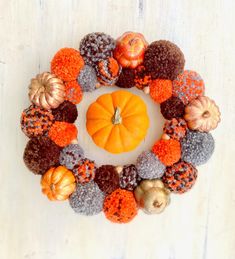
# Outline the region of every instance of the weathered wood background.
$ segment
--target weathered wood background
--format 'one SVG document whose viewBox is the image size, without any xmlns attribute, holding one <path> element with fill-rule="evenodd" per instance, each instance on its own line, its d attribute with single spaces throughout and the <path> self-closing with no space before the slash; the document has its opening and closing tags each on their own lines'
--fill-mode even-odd
<svg viewBox="0 0 235 259">
<path fill-rule="evenodd" d="M 235 2 L 231 0 L 199 0 L 195 1 L 181 0 L 106 0 L 100 1 L 96 0 L 0 0 L 0 153 L 0 259 L 159 259 L 235 259 L 235 174 L 234 170 L 235 142 L 234 132 L 235 114 L 234 99 L 235 37 L 234 24 Z M 22 161 L 22 154 L 27 140 L 20 130 L 19 121 L 21 111 L 28 106 L 27 89 L 30 78 L 36 74 L 49 69 L 49 62 L 55 51 L 64 46 L 77 47 L 82 36 L 93 31 L 104 31 L 116 37 L 128 30 L 143 32 L 149 42 L 158 39 L 169 39 L 180 46 L 186 56 L 186 68 L 198 71 L 206 81 L 206 94 L 217 101 L 222 113 L 222 122 L 213 134 L 216 141 L 216 150 L 210 162 L 199 168 L 200 173 L 196 186 L 188 193 L 181 196 L 172 195 L 172 202 L 163 214 L 155 216 L 147 216 L 140 212 L 133 222 L 127 225 L 117 225 L 109 223 L 102 214 L 92 217 L 77 216 L 70 208 L 67 202 L 61 203 L 50 203 L 40 192 L 39 178 L 28 172 Z M 141 150 L 149 148 L 153 142 L 160 134 L 162 123 L 158 108 L 145 96 L 145 100 L 151 112 L 151 129 L 145 142 L 136 150 L 125 156 L 112 156 L 100 151 L 90 140 L 84 126 L 84 114 L 89 103 L 96 98 L 94 94 L 85 97 L 79 109 L 80 140 L 89 157 L 96 158 L 98 163 L 109 162 L 116 164 L 133 161 Z"/>
</svg>

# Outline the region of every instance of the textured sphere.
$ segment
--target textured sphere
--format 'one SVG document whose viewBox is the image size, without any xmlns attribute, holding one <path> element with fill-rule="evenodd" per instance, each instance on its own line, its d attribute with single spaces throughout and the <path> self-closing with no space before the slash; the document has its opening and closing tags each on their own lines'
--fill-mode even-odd
<svg viewBox="0 0 235 259">
<path fill-rule="evenodd" d="M 79 46 L 80 52 L 84 59 L 86 64 L 89 65 L 94 66 L 97 64 L 96 63 L 109 57 L 112 56 L 112 53 L 115 48 L 116 44 L 114 39 L 110 36 L 104 33 L 98 32 L 94 32 L 96 33 L 91 33 L 86 35 L 81 41 Z"/>
<path fill-rule="evenodd" d="M 29 137 L 30 138 L 45 135 L 47 135 L 49 130 L 51 127 L 54 121 L 54 117 L 50 110 L 46 110 L 42 108 L 31 105 L 26 109 L 22 112 L 21 119 L 21 128 L 25 135 Z"/>
<path fill-rule="evenodd" d="M 72 123 L 74 123 L 77 118 L 78 114 L 76 105 L 68 101 L 64 101 L 63 103 L 59 105 L 56 109 L 52 109 L 52 113 L 54 116 L 55 121 L 62 121 Z"/>
<path fill-rule="evenodd" d="M 130 88 L 135 86 L 135 80 L 134 82 L 135 76 L 135 70 L 130 68 L 122 68 L 122 70 L 120 74 L 117 82 L 116 83 L 117 86 L 123 88 Z"/>
<path fill-rule="evenodd" d="M 152 79 L 167 79 L 174 80 L 183 70 L 185 62 L 184 56 L 180 48 L 173 43 L 169 41 L 164 40 L 160 40 L 152 43 L 148 46 L 145 52 L 144 60 L 143 64 L 145 67 L 147 71 L 151 76 Z"/>
<path fill-rule="evenodd" d="M 158 103 L 161 103 L 165 101 L 171 97 L 172 95 L 172 81 L 170 80 L 158 79 L 154 79 L 156 80 L 152 80 L 150 84 L 150 95 L 153 100 Z"/>
<path fill-rule="evenodd" d="M 141 179 L 139 176 L 136 168 L 135 165 L 131 164 L 129 165 L 125 165 L 123 168 L 122 172 L 120 174 L 120 187 L 123 189 L 130 190 L 128 191 L 133 191 L 136 186 L 137 188 L 138 183 L 142 180 Z"/>
<path fill-rule="evenodd" d="M 96 169 L 95 176 L 95 181 L 98 185 L 102 192 L 109 194 L 111 193 L 118 188 L 119 188 L 119 176 L 117 172 L 115 167 L 111 165 L 104 165 Z"/>
<path fill-rule="evenodd" d="M 163 175 L 162 180 L 166 187 L 171 191 L 175 193 L 182 193 L 186 192 L 191 189 L 195 182 L 197 178 L 197 174 L 198 172 L 197 170 L 192 164 L 188 163 L 182 161 L 177 163 L 170 167 L 167 167 L 165 174 Z"/>
<path fill-rule="evenodd" d="M 97 184 L 92 181 L 88 183 L 83 185 L 82 184 L 78 184 L 74 193 L 70 196 L 69 201 L 70 205 L 76 213 L 89 216 L 97 214 L 101 212 L 103 208 L 104 197 L 106 197 L 104 195 L 99 188 Z"/>
<path fill-rule="evenodd" d="M 138 156 L 136 164 L 137 171 L 139 176 L 144 179 L 148 179 L 161 178 L 164 173 L 165 167 L 165 166 L 158 158 L 153 152 L 149 151 L 144 151 Z"/>
<path fill-rule="evenodd" d="M 77 82 L 75 79 L 74 81 L 70 81 L 65 83 L 65 99 L 71 102 L 76 105 L 77 104 L 81 102 L 83 95 L 81 87 Z"/>
<path fill-rule="evenodd" d="M 209 160 L 213 153 L 215 145 L 214 140 L 211 134 L 209 133 L 202 132 L 192 131 L 189 130 L 186 135 L 181 141 L 182 156 L 182 160 L 191 163 L 196 166 L 198 166 L 204 164 Z"/>
<path fill-rule="evenodd" d="M 77 144 L 71 144 L 62 149 L 62 150 L 60 153 L 59 161 L 61 165 L 63 165 L 67 168 L 71 170 L 77 165 L 80 160 L 84 158 L 84 152 L 82 148 Z"/>
<path fill-rule="evenodd" d="M 99 84 L 97 78 L 95 69 L 92 67 L 87 65 L 86 64 L 82 70 L 81 70 L 77 79 L 79 85 L 80 85 L 83 92 L 91 92 L 95 90 L 96 90 L 96 86 Z"/>
<path fill-rule="evenodd" d="M 160 104 L 161 113 L 165 119 L 169 120 L 173 118 L 178 118 L 183 117 L 184 113 L 184 111 L 185 107 L 183 103 L 179 98 L 175 97 L 172 97 L 168 99 Z"/>
<path fill-rule="evenodd" d="M 49 169 L 54 166 L 58 165 L 59 163 L 60 148 L 53 142 L 47 137 L 42 136 L 37 138 L 32 138 L 27 144 L 24 151 L 23 159 L 25 163 L 29 170 L 33 172 L 35 174 L 43 174 Z"/>
<path fill-rule="evenodd" d="M 179 74 L 175 80 L 173 82 L 173 96 L 175 96 L 181 99 L 184 104 L 187 104 L 192 100 L 200 96 L 204 95 L 205 89 L 204 82 L 200 75 L 196 72 L 188 70 L 185 70 L 183 73 Z"/>
<path fill-rule="evenodd" d="M 99 61 L 96 66 L 96 71 L 97 77 L 101 85 L 114 85 L 117 81 L 121 71 L 121 67 L 118 63 L 113 57 L 109 57 L 109 58 Z"/>
<path fill-rule="evenodd" d="M 181 151 L 180 142 L 174 139 L 164 140 L 166 139 L 159 139 L 154 145 L 152 149 L 152 152 L 158 157 L 161 162 L 167 166 L 170 166 L 175 163 L 178 162 L 181 156 Z"/>
<path fill-rule="evenodd" d="M 164 125 L 163 132 L 169 136 L 171 138 L 178 140 L 182 139 L 186 134 L 187 130 L 187 124 L 185 120 L 181 118 L 175 119 L 177 118 L 173 118 L 173 119 L 166 121 Z"/>
<path fill-rule="evenodd" d="M 96 166 L 94 161 L 90 160 L 86 158 L 82 159 L 74 166 L 72 170 L 76 179 L 77 182 L 83 184 L 89 182 L 94 179 L 95 175 Z"/>
<path fill-rule="evenodd" d="M 105 215 L 107 219 L 115 223 L 127 223 L 131 221 L 137 214 L 137 205 L 134 197 L 133 192 L 121 189 L 117 189 L 105 198 L 105 200 L 103 210 Z"/>
<path fill-rule="evenodd" d="M 151 77 L 146 70 L 146 69 L 143 65 L 139 65 L 141 66 L 136 67 L 134 71 L 135 71 L 135 77 L 134 82 L 135 80 L 135 85 L 137 88 L 142 90 L 143 89 L 146 87 L 148 87 L 151 82 Z"/>
</svg>

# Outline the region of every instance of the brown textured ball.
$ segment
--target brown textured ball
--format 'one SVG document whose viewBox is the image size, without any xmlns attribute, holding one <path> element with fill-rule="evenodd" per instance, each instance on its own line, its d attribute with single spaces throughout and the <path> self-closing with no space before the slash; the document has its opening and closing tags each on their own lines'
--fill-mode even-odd
<svg viewBox="0 0 235 259">
<path fill-rule="evenodd" d="M 62 121 L 72 123 L 74 123 L 77 118 L 78 114 L 76 105 L 68 101 L 64 101 L 63 103 L 59 105 L 56 109 L 52 109 L 52 113 L 54 116 L 55 121 Z"/>
<path fill-rule="evenodd" d="M 24 153 L 23 158 L 25 163 L 29 170 L 33 172 L 34 174 L 38 174 L 42 175 L 43 174 L 50 168 L 58 164 L 59 164 L 59 162 L 60 148 L 52 141 L 47 137 L 40 137 L 36 138 L 33 138 L 29 140 L 24 151 Z"/>
<path fill-rule="evenodd" d="M 117 86 L 121 88 L 130 88 L 135 86 L 135 70 L 130 68 L 123 68 L 120 74 L 117 82 L 116 83 Z"/>
<path fill-rule="evenodd" d="M 147 72 L 151 75 L 152 79 L 167 79 L 174 80 L 177 76 L 179 74 L 183 71 L 185 62 L 184 56 L 182 52 L 178 46 L 173 43 L 169 41 L 163 40 L 158 40 L 160 41 L 155 41 L 150 44 L 147 48 L 145 52 L 144 60 L 143 64 L 146 68 Z"/>
<path fill-rule="evenodd" d="M 177 97 L 172 97 L 168 99 L 160 104 L 161 112 L 164 118 L 169 120 L 173 118 L 178 118 L 183 117 L 184 113 L 185 106 L 184 105 L 182 101 Z"/>
<path fill-rule="evenodd" d="M 120 174 L 120 186 L 122 189 L 126 189 L 130 191 L 133 191 L 136 186 L 137 188 L 138 183 L 142 180 L 141 179 L 138 175 L 136 166 L 133 164 L 129 164 L 131 165 L 126 165 L 124 166 L 122 171 Z"/>
<path fill-rule="evenodd" d="M 114 166 L 110 165 L 104 165 L 96 169 L 95 176 L 95 181 L 98 185 L 101 191 L 105 193 L 105 194 L 109 194 L 111 193 L 118 188 L 119 188 L 119 176 Z"/>
</svg>

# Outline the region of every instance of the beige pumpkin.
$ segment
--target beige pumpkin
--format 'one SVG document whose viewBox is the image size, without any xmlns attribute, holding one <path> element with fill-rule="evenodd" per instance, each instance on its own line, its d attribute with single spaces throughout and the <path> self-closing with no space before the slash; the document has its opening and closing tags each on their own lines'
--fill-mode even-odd
<svg viewBox="0 0 235 259">
<path fill-rule="evenodd" d="M 150 214 L 157 214 L 161 213 L 170 202 L 170 191 L 164 187 L 164 185 L 162 181 L 157 179 L 153 179 L 151 180 L 143 180 L 140 184 L 134 191 L 135 196 L 138 206 L 143 209 L 145 213 Z"/>
<path fill-rule="evenodd" d="M 65 87 L 62 80 L 58 78 L 54 75 L 48 72 L 45 72 L 37 75 L 36 78 L 31 79 L 31 82 L 29 86 L 29 98 L 32 103 L 45 109 L 57 108 L 64 100 L 65 94 Z"/>
<path fill-rule="evenodd" d="M 208 132 L 211 130 L 215 129 L 220 121 L 220 112 L 218 107 L 213 100 L 205 96 L 202 96 L 195 99 L 188 104 L 185 109 L 185 113 L 184 117 L 187 122 L 189 128 L 193 130 L 197 130 L 201 132 Z"/>
</svg>

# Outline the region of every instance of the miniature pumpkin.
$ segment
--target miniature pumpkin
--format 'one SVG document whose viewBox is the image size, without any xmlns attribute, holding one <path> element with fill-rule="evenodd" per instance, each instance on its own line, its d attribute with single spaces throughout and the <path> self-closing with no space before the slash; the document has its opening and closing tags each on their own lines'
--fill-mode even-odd
<svg viewBox="0 0 235 259">
<path fill-rule="evenodd" d="M 127 67 L 134 68 L 136 67 L 143 62 L 144 57 L 144 53 L 147 46 L 148 45 L 144 37 L 141 33 L 129 32 L 127 32 L 117 39 L 116 47 L 114 51 L 114 56 L 118 61 L 121 65 L 123 67 Z"/>
<path fill-rule="evenodd" d="M 164 185 L 162 181 L 157 179 L 152 179 L 154 180 L 143 180 L 140 184 L 134 191 L 135 196 L 138 206 L 143 209 L 145 213 L 150 214 L 156 214 L 161 213 L 170 202 L 170 191 L 164 187 Z"/>
<path fill-rule="evenodd" d="M 110 94 L 105 94 L 101 96 L 93 103 L 89 107 L 86 116 L 87 120 L 86 125 L 88 133 L 92 138 L 96 145 L 112 153 L 118 153 L 130 151 L 137 147 L 139 143 L 143 140 L 147 132 L 149 125 L 149 119 L 147 113 L 147 109 L 145 104 L 140 97 L 126 91 L 120 90 L 121 91 L 116 91 Z"/>
<path fill-rule="evenodd" d="M 220 121 L 220 112 L 218 107 L 213 100 L 205 96 L 202 96 L 195 99 L 188 104 L 185 109 L 185 113 L 184 117 L 187 122 L 189 128 L 193 130 L 197 130 L 203 132 L 208 132 L 211 130 L 215 129 Z"/>
<path fill-rule="evenodd" d="M 48 72 L 45 72 L 37 75 L 36 78 L 31 79 L 31 82 L 29 86 L 29 98 L 32 103 L 45 109 L 57 108 L 64 100 L 65 94 L 65 87 L 62 80 L 58 78 L 54 75 Z"/>
<path fill-rule="evenodd" d="M 64 166 L 60 166 L 56 168 L 54 167 L 50 168 L 42 177 L 41 180 L 42 192 L 47 196 L 49 200 L 53 201 L 57 200 L 62 201 L 67 199 L 74 191 L 76 186 L 75 182 L 75 178 L 72 172 L 65 167 Z"/>
</svg>

